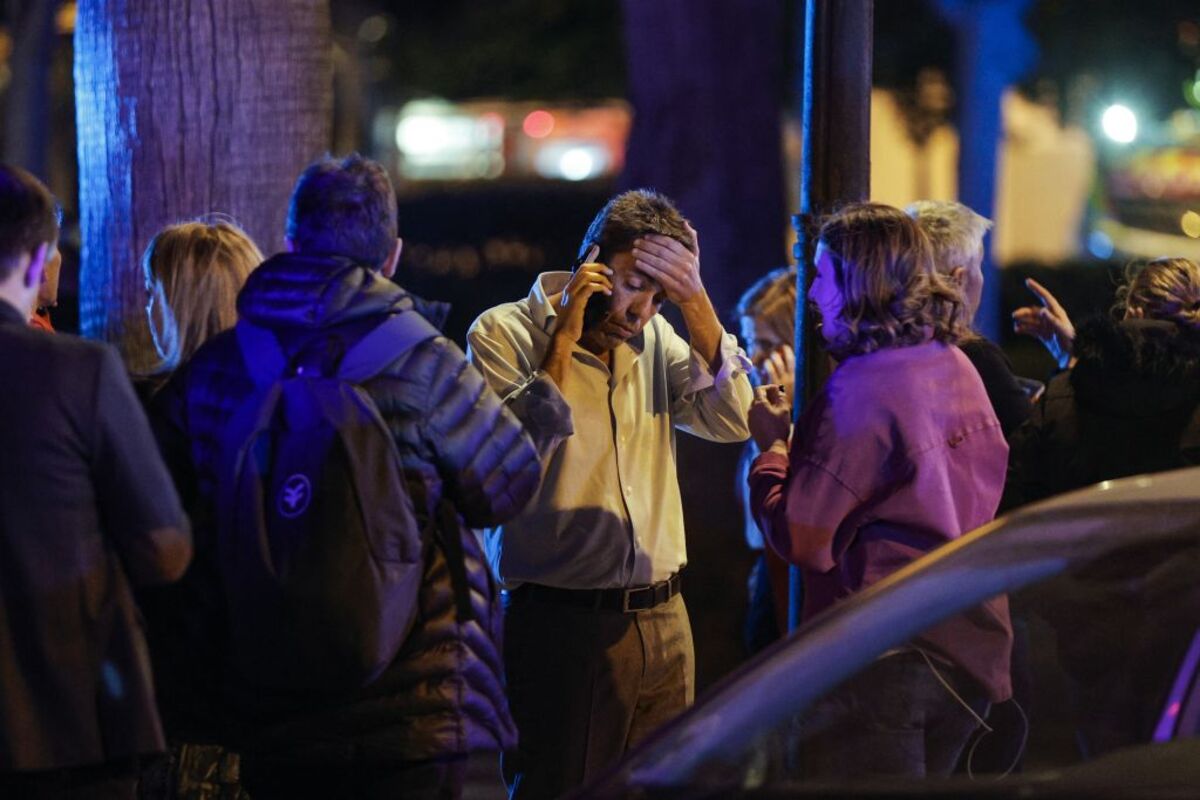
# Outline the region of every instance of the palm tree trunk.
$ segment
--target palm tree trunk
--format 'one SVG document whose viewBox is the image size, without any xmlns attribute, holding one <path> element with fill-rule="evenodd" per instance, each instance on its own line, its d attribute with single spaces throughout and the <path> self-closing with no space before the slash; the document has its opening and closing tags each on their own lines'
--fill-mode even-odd
<svg viewBox="0 0 1200 800">
<path fill-rule="evenodd" d="M 154 362 L 144 314 L 145 289 L 139 258 L 150 237 L 165 224 L 209 213 L 231 214 L 267 253 L 280 249 L 288 194 L 302 167 L 329 147 L 332 103 L 331 37 L 328 0 L 194 0 L 185 3 L 156 0 L 80 0 L 76 25 L 75 64 L 82 250 L 80 312 L 83 335 L 119 344 L 132 372 Z"/>
</svg>

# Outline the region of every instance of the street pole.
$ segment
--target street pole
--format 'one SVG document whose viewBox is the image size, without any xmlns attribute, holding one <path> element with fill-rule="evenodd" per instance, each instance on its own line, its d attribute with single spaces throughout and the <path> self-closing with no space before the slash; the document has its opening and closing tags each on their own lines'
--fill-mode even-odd
<svg viewBox="0 0 1200 800">
<path fill-rule="evenodd" d="M 818 345 L 815 323 L 805 304 L 819 219 L 842 203 L 868 200 L 870 187 L 870 110 L 874 0 L 805 0 L 803 64 L 801 78 L 802 163 L 800 181 L 800 213 L 792 218 L 798 235 L 794 253 L 797 264 L 797 290 L 795 351 L 797 363 L 793 414 L 797 419 L 826 371 L 827 360 Z M 789 631 L 799 624 L 803 588 L 798 567 L 790 567 Z"/>
</svg>

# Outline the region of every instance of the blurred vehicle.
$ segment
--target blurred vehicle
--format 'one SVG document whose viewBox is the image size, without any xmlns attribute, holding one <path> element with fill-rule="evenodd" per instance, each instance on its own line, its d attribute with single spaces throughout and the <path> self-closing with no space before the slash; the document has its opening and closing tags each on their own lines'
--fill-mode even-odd
<svg viewBox="0 0 1200 800">
<path fill-rule="evenodd" d="M 596 798 L 824 797 L 843 798 L 937 797 L 1024 798 L 1174 798 L 1200 795 L 1200 705 L 1200 467 L 1104 483 L 1024 508 L 937 550 L 861 594 L 850 597 L 747 664 L 708 692 L 693 709 L 655 734 L 608 775 L 579 794 Z M 1014 658 L 1014 679 L 1031 687 L 1016 735 L 984 734 L 965 752 L 954 777 L 918 779 L 864 777 L 825 783 L 805 782 L 800 764 L 806 737 L 804 714 L 820 698 L 887 651 L 903 646 L 930 626 L 998 594 L 1008 594 L 1016 625 L 1027 628 L 1028 655 Z M 1007 745 L 1009 752 L 981 756 L 993 744 Z M 1002 717 L 1000 704 L 988 721 Z"/>
</svg>

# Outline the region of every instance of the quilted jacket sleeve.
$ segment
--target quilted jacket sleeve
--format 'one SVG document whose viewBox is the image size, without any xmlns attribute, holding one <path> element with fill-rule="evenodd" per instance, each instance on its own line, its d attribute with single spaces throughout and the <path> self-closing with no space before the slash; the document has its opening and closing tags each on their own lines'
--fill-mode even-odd
<svg viewBox="0 0 1200 800">
<path fill-rule="evenodd" d="M 445 484 L 448 497 L 453 501 L 469 526 L 482 527 L 499 524 L 517 515 L 535 492 L 540 478 L 540 463 L 533 443 L 518 420 L 503 404 L 457 346 L 449 340 L 439 337 L 420 347 L 422 358 L 432 361 L 422 434 Z"/>
</svg>

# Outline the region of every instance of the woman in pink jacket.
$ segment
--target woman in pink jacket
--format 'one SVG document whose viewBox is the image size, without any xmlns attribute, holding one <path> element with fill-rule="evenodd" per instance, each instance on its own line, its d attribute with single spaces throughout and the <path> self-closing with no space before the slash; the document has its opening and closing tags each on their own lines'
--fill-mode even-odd
<svg viewBox="0 0 1200 800">
<path fill-rule="evenodd" d="M 879 203 L 848 206 L 825 221 L 819 236 L 809 300 L 820 310 L 824 343 L 839 365 L 802 414 L 789 444 L 790 405 L 779 386 L 762 387 L 750 412 L 750 428 L 762 451 L 749 476 L 752 507 L 770 547 L 803 570 L 805 622 L 842 599 L 873 584 L 926 553 L 993 519 L 1003 488 L 1008 450 L 978 373 L 954 343 L 964 331 L 961 295 L 934 270 L 929 242 L 914 222 L 899 210 Z M 948 774 L 991 703 L 1011 696 L 1009 669 L 1011 633 L 1005 600 L 1001 598 L 926 631 L 909 646 L 889 652 L 813 709 L 801 759 L 810 777 L 830 777 L 870 774 Z"/>
</svg>

